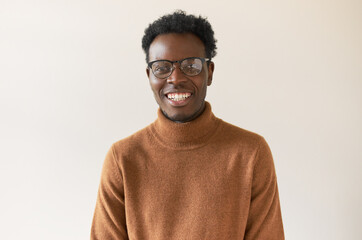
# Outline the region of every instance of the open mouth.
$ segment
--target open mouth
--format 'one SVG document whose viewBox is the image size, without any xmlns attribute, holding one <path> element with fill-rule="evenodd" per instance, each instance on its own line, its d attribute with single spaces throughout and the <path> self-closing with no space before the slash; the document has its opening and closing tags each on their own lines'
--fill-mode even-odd
<svg viewBox="0 0 362 240">
<path fill-rule="evenodd" d="M 171 100 L 176 102 L 183 101 L 189 98 L 192 94 L 190 93 L 169 93 L 165 95 L 167 96 L 167 98 Z"/>
</svg>

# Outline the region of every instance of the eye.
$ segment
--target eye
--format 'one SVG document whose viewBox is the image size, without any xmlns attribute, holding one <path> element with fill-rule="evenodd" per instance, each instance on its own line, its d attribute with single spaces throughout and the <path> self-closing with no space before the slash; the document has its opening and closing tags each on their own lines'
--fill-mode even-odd
<svg viewBox="0 0 362 240">
<path fill-rule="evenodd" d="M 197 65 L 198 64 L 191 64 L 187 65 L 182 69 L 188 73 L 193 74 L 199 72 L 200 69 L 199 68 Z"/>
<path fill-rule="evenodd" d="M 190 59 L 185 59 L 182 63 L 182 69 L 184 73 L 190 76 L 194 76 L 200 73 L 202 69 L 202 62 L 200 59 L 196 58 L 188 58 Z"/>
<path fill-rule="evenodd" d="M 171 68 L 170 64 L 166 63 L 155 63 L 154 65 L 153 63 L 152 69 L 154 73 L 163 73 L 168 72 L 172 69 Z"/>
<path fill-rule="evenodd" d="M 191 63 L 183 67 L 186 69 L 192 69 L 197 68 L 196 64 L 193 64 Z"/>
<path fill-rule="evenodd" d="M 188 75 L 191 76 L 193 76 L 199 74 L 201 72 L 202 66 L 199 65 L 201 64 L 195 63 L 187 63 L 189 64 L 185 64 L 182 68 L 183 72 Z"/>
<path fill-rule="evenodd" d="M 164 72 L 169 71 L 169 67 L 163 66 L 158 66 L 154 68 L 154 71 L 159 72 Z"/>
</svg>

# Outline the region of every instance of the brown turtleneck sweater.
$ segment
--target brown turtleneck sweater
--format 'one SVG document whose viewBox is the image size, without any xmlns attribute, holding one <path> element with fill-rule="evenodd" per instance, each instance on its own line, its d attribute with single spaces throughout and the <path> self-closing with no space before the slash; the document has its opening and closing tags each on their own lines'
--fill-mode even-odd
<svg viewBox="0 0 362 240">
<path fill-rule="evenodd" d="M 206 108 L 202 115 L 193 121 L 185 123 L 177 123 L 167 120 L 159 109 L 157 121 L 127 138 L 114 143 L 107 154 L 103 167 L 95 211 L 91 231 L 91 240 L 174 240 L 280 240 L 284 239 L 276 176 L 272 156 L 268 146 L 263 137 L 227 123 L 215 117 L 211 110 L 210 104 L 206 102 Z"/>
</svg>

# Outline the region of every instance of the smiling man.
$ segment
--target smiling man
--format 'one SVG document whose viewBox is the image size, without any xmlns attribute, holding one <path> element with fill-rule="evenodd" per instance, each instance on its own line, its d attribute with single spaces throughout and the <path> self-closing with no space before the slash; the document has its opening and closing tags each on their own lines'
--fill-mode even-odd
<svg viewBox="0 0 362 240">
<path fill-rule="evenodd" d="M 169 33 L 157 35 L 150 45 L 148 51 L 149 62 L 146 71 L 156 100 L 159 105 L 161 110 L 166 117 L 173 121 L 180 122 L 187 122 L 192 120 L 199 116 L 203 111 L 205 107 L 205 100 L 207 86 L 211 85 L 212 78 L 214 67 L 214 63 L 207 59 L 204 45 L 200 38 L 191 33 Z"/>
<path fill-rule="evenodd" d="M 264 138 L 259 135 L 232 125 L 214 116 L 209 103 L 205 101 L 207 87 L 211 85 L 214 69 L 212 59 L 216 54 L 216 41 L 210 24 L 205 18 L 188 15 L 180 11 L 164 16 L 149 25 L 142 40 L 142 46 L 146 54 L 147 67 L 146 71 L 152 91 L 159 106 L 158 117 L 155 122 L 127 138 L 114 143 L 108 152 L 103 167 L 91 232 L 91 239 L 114 240 L 118 239 L 159 240 L 181 239 L 190 240 L 243 240 L 280 240 L 284 238 L 276 175 L 271 152 Z"/>
</svg>

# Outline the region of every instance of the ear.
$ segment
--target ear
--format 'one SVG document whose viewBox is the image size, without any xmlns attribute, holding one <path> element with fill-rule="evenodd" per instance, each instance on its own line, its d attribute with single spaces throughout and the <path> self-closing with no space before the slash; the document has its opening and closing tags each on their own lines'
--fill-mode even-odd
<svg viewBox="0 0 362 240">
<path fill-rule="evenodd" d="M 207 85 L 210 86 L 212 82 L 213 75 L 214 69 L 214 62 L 211 61 L 208 66 L 208 76 Z"/>
<path fill-rule="evenodd" d="M 148 67 L 146 67 L 146 72 L 148 79 L 149 77 L 150 71 Z"/>
</svg>

